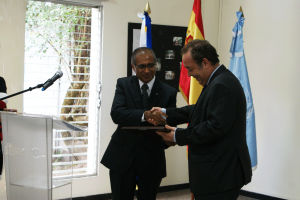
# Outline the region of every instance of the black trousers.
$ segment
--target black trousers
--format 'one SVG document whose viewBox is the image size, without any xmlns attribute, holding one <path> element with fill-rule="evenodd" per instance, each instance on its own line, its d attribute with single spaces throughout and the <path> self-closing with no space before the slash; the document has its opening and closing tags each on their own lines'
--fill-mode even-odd
<svg viewBox="0 0 300 200">
<path fill-rule="evenodd" d="M 239 187 L 236 188 L 224 191 L 218 193 L 210 194 L 194 194 L 195 200 L 237 200 L 238 196 L 239 196 L 239 192 L 241 188 Z"/>
<path fill-rule="evenodd" d="M 162 178 L 158 178 L 149 180 L 148 178 L 145 178 L 141 176 L 138 176 L 136 168 L 136 161 L 134 161 L 132 165 L 128 171 L 124 174 L 120 174 L 115 172 L 111 170 L 110 171 L 111 191 L 112 189 L 113 200 L 133 200 L 134 198 L 134 194 L 136 187 L 137 184 L 138 186 L 137 197 L 138 200 L 155 200 L 156 198 L 157 192 L 161 182 Z"/>
</svg>

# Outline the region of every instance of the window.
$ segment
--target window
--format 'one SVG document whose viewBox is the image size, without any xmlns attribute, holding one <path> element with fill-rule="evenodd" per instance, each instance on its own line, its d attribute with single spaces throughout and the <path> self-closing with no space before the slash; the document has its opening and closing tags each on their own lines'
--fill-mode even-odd
<svg viewBox="0 0 300 200">
<path fill-rule="evenodd" d="M 98 134 L 99 127 L 100 87 L 100 71 L 101 21 L 101 8 L 89 8 L 34 1 L 28 1 L 26 15 L 25 46 L 24 87 L 26 89 L 41 83 L 52 77 L 57 70 L 63 71 L 63 77 L 58 80 L 50 87 L 45 91 L 37 90 L 30 92 L 24 94 L 24 99 L 23 106 L 24 112 L 38 114 L 57 116 L 64 120 L 76 125 L 87 126 L 88 132 L 76 132 L 72 135 L 70 132 L 54 132 L 53 153 L 53 176 L 59 177 L 69 175 L 78 176 L 95 175 L 97 170 Z M 73 151 L 73 157 L 70 161 L 70 155 Z M 73 169 L 73 174 L 69 174 Z"/>
</svg>

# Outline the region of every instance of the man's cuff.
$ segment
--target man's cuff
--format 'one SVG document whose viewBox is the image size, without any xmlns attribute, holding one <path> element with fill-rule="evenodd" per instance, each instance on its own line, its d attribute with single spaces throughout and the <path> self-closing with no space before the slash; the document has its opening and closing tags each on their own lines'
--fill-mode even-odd
<svg viewBox="0 0 300 200">
<path fill-rule="evenodd" d="M 177 128 L 176 127 L 174 133 L 173 138 L 173 142 L 176 142 L 176 137 L 175 136 Z"/>
<path fill-rule="evenodd" d="M 166 109 L 165 108 L 161 108 L 161 111 L 166 114 Z M 166 120 L 166 117 L 162 115 L 161 116 Z"/>
<path fill-rule="evenodd" d="M 141 122 L 145 122 L 144 116 L 144 112 L 141 119 Z"/>
</svg>

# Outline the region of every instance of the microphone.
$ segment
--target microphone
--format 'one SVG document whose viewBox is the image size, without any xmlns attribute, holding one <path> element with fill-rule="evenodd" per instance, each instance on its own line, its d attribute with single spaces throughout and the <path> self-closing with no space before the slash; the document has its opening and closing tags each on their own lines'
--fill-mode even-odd
<svg viewBox="0 0 300 200">
<path fill-rule="evenodd" d="M 44 91 L 54 83 L 55 81 L 63 76 L 63 72 L 59 70 L 59 71 L 56 72 L 53 77 L 49 79 L 45 82 L 43 86 L 42 91 Z"/>
</svg>

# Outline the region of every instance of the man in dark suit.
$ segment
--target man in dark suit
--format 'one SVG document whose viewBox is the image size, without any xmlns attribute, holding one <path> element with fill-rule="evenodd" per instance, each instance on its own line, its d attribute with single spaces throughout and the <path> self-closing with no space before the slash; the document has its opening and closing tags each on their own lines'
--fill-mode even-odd
<svg viewBox="0 0 300 200">
<path fill-rule="evenodd" d="M 0 117 L 0 139 L 1 137 L 0 146 L 0 177 L 2 176 L 3 162 L 2 144 L 1 142 L 2 140 L 2 131 L 1 116 Z M 7 91 L 6 84 L 4 78 L 0 77 L 0 98 L 1 98 L 5 96 L 6 96 Z M 0 103 L 0 111 L 3 111 L 6 106 L 6 102 L 5 104 L 2 100 Z M 1 93 L 4 94 L 6 95 L 1 95 Z M 1 181 L 1 177 L 0 179 Z"/>
<path fill-rule="evenodd" d="M 150 48 L 142 47 L 135 50 L 133 53 L 131 62 L 132 68 L 137 75 L 118 79 L 114 98 L 111 110 L 111 116 L 114 123 L 119 125 L 114 133 L 101 161 L 103 165 L 110 169 L 110 177 L 113 200 L 129 200 L 134 198 L 134 192 L 137 184 L 138 186 L 138 192 L 137 196 L 139 200 L 155 200 L 158 189 L 162 179 L 166 176 L 166 166 L 164 149 L 167 147 L 161 136 L 157 135 L 155 131 L 145 130 L 129 130 L 121 129 L 122 127 L 137 126 L 147 126 L 152 125 L 145 121 L 150 118 L 154 119 L 160 124 L 165 124 L 165 120 L 161 115 L 167 116 L 161 112 L 150 112 L 150 109 L 155 106 L 170 108 L 175 108 L 177 91 L 173 88 L 155 78 L 156 68 L 156 57 L 154 53 Z"/>
<path fill-rule="evenodd" d="M 182 49 L 184 67 L 187 67 L 188 75 L 194 77 L 203 86 L 203 90 L 196 104 L 180 108 L 167 108 L 168 122 L 172 121 L 176 124 L 189 123 L 186 129 L 176 128 L 165 125 L 171 132 L 168 133 L 158 132 L 165 140 L 176 142 L 179 146 L 188 145 L 189 178 L 191 191 L 195 196 L 195 200 L 221 200 L 230 200 L 237 199 L 242 186 L 250 182 L 252 176 L 251 163 L 246 141 L 246 101 L 242 86 L 237 78 L 228 70 L 224 66 L 219 64 L 218 54 L 213 46 L 208 41 L 202 40 L 193 40 Z M 159 108 L 155 108 L 151 110 L 162 110 Z"/>
</svg>

